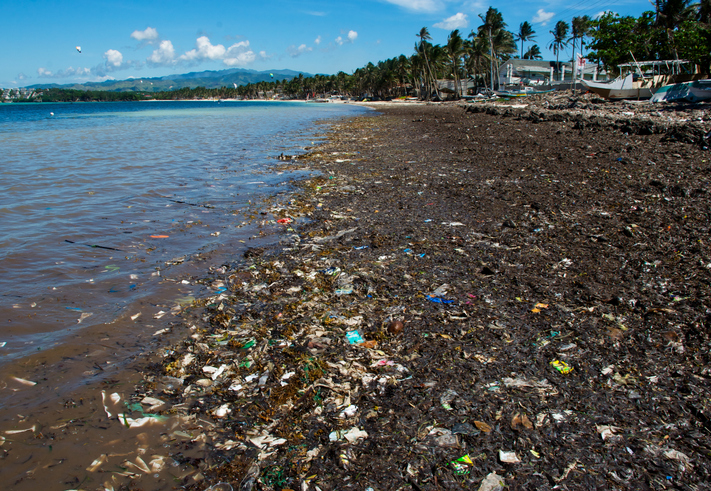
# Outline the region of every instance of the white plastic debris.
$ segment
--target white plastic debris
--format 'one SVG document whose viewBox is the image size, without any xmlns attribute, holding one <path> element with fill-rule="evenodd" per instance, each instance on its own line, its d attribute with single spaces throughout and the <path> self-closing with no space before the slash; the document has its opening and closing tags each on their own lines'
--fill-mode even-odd
<svg viewBox="0 0 711 491">
<path fill-rule="evenodd" d="M 597 431 L 600 435 L 603 441 L 605 441 L 615 436 L 616 436 L 616 432 L 620 430 L 621 428 L 615 426 L 609 425 L 597 425 L 596 427 Z"/>
<path fill-rule="evenodd" d="M 120 423 L 129 428 L 141 427 L 153 424 L 162 423 L 167 419 L 162 416 L 153 415 L 135 419 L 129 417 L 122 413 L 117 415 L 117 417 Z"/>
<path fill-rule="evenodd" d="M 106 454 L 102 454 L 102 455 L 93 461 L 86 469 L 87 471 L 92 472 L 96 472 L 101 466 L 102 465 L 108 461 L 108 458 Z"/>
<path fill-rule="evenodd" d="M 691 459 L 685 454 L 673 449 L 665 451 L 663 455 L 668 459 L 675 460 L 679 462 L 679 470 L 684 471 L 688 466 L 689 468 L 693 467 L 690 462 Z"/>
<path fill-rule="evenodd" d="M 222 418 L 228 415 L 231 411 L 230 405 L 228 404 L 223 404 L 214 410 L 214 413 L 215 417 Z"/>
<path fill-rule="evenodd" d="M 12 376 L 14 377 L 10 377 L 17 382 L 21 383 L 23 385 L 29 386 L 33 386 L 37 385 L 37 382 L 32 381 L 22 378 Z"/>
<path fill-rule="evenodd" d="M 353 417 L 356 413 L 359 408 L 355 405 L 351 404 L 341 411 L 341 413 L 337 416 L 342 419 Z"/>
<path fill-rule="evenodd" d="M 277 438 L 268 434 L 264 434 L 256 437 L 250 437 L 249 440 L 251 442 L 256 446 L 262 449 L 271 446 L 278 446 L 284 444 L 287 440 L 281 438 Z"/>
<path fill-rule="evenodd" d="M 165 402 L 159 399 L 146 396 L 141 402 L 142 404 L 147 405 L 149 406 L 148 411 L 152 411 L 166 404 Z"/>
<path fill-rule="evenodd" d="M 329 441 L 334 442 L 341 440 L 346 440 L 351 443 L 352 443 L 360 439 L 364 439 L 368 437 L 368 433 L 356 427 L 354 427 L 349 430 L 340 430 L 334 431 L 329 434 Z"/>
<path fill-rule="evenodd" d="M 517 456 L 515 452 L 509 451 L 499 450 L 499 458 L 502 463 L 507 463 L 514 464 L 521 463 L 521 460 Z"/>
<path fill-rule="evenodd" d="M 500 476 L 495 473 L 497 472 L 492 472 L 485 477 L 482 481 L 477 491 L 503 491 L 505 483 L 504 479 Z"/>
</svg>

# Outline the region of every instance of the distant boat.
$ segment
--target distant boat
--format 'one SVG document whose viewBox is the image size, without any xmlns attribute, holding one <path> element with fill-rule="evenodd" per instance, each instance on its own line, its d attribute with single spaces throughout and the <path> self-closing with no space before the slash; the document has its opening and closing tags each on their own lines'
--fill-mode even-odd
<svg viewBox="0 0 711 491">
<path fill-rule="evenodd" d="M 694 63 L 684 60 L 646 61 L 618 65 L 622 75 L 611 81 L 604 82 L 581 80 L 582 85 L 591 91 L 607 99 L 649 99 L 661 88 L 669 84 L 691 81 L 696 76 Z"/>
</svg>

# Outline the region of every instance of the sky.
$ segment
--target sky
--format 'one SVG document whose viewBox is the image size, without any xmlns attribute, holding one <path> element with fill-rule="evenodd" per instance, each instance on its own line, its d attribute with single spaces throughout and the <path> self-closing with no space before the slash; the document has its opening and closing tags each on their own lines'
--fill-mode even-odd
<svg viewBox="0 0 711 491">
<path fill-rule="evenodd" d="M 479 0 L 249 0 L 213 0 L 206 2 L 149 0 L 16 0 L 2 3 L 0 41 L 4 47 L 0 56 L 0 87 L 9 88 L 48 83 L 64 84 L 81 82 L 156 77 L 194 71 L 245 68 L 259 71 L 287 69 L 308 73 L 333 74 L 342 71 L 350 74 L 369 63 L 413 53 L 420 28 L 427 27 L 435 44 L 445 44 L 448 35 L 454 28 L 467 35 L 481 24 L 480 17 L 491 5 L 501 12 L 509 30 L 516 32 L 521 22 L 529 21 L 536 32 L 535 42 L 541 49 L 544 59 L 556 59 L 547 47 L 552 39 L 550 32 L 558 20 L 571 21 L 572 17 L 586 15 L 593 17 L 605 11 L 636 16 L 652 8 L 648 0 L 501 0 L 494 2 Z M 569 48 L 559 58 L 571 59 L 573 50 Z"/>
</svg>

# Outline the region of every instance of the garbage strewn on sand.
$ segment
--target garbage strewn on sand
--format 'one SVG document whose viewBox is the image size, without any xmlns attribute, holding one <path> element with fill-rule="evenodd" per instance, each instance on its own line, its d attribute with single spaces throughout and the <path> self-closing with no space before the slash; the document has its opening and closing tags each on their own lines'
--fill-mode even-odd
<svg viewBox="0 0 711 491">
<path fill-rule="evenodd" d="M 279 249 L 250 249 L 245 256 L 210 272 L 200 281 L 225 287 L 183 312 L 191 334 L 148 373 L 137 399 L 162 414 L 194 421 L 194 429 L 168 452 L 177 466 L 193 465 L 195 470 L 182 476 L 180 485 L 189 489 L 462 489 L 613 489 L 693 487 L 709 482 L 711 395 L 709 381 L 711 254 L 709 247 L 709 153 L 697 142 L 687 143 L 661 132 L 637 135 L 609 125 L 578 125 L 570 119 L 500 117 L 452 105 L 383 108 L 384 115 L 345 121 L 332 128 L 330 142 L 287 164 L 321 169 L 324 175 L 302 182 L 296 194 L 275 198 L 270 210 L 285 230 Z M 183 451 L 201 447 L 201 460 L 183 459 Z M 141 420 L 124 413 L 125 422 Z"/>
</svg>

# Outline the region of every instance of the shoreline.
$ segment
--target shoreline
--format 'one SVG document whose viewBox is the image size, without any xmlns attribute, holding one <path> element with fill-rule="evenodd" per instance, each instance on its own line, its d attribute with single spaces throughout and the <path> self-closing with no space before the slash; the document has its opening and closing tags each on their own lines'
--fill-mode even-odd
<svg viewBox="0 0 711 491">
<path fill-rule="evenodd" d="M 711 470 L 703 455 L 711 440 L 705 430 L 707 379 L 703 368 L 709 336 L 699 323 L 709 306 L 708 267 L 698 268 L 686 255 L 708 262 L 711 252 L 706 242 L 687 247 L 688 237 L 707 230 L 704 172 L 694 164 L 707 155 L 697 146 L 662 139 L 659 135 L 626 135 L 613 128 L 596 128 L 587 133 L 559 121 L 532 124 L 467 112 L 461 107 L 428 106 L 386 110 L 384 115 L 334 125 L 329 142 L 306 157 L 329 178 L 305 180 L 294 199 L 312 220 L 295 229 L 282 252 L 253 251 L 248 269 L 224 273 L 231 292 L 207 309 L 209 322 L 154 374 L 156 382 L 167 375 L 184 379 L 184 395 L 162 392 L 174 404 L 186 404 L 221 428 L 211 431 L 206 455 L 230 461 L 215 468 L 205 483 L 185 481 L 198 490 L 223 481 L 236 489 L 258 480 L 265 486 L 341 488 L 357 475 L 354 485 L 385 489 L 405 485 L 426 486 L 437 483 L 456 489 L 471 489 L 488 477 L 516 488 L 547 488 L 559 483 L 575 487 L 650 485 L 670 480 L 683 485 L 705 482 Z M 682 227 L 671 203 L 677 201 L 696 218 Z M 673 427 L 665 426 L 659 411 L 677 415 Z M 692 271 L 706 279 L 685 284 L 684 277 Z M 653 179 L 646 177 L 649 157 L 655 158 Z M 522 143 L 520 133 L 526 130 L 539 135 Z M 680 261 L 667 257 L 670 246 L 679 252 Z M 675 390 L 681 379 L 688 388 L 683 395 Z M 458 468 L 450 463 L 466 455 Z"/>
<path fill-rule="evenodd" d="M 277 213 L 295 231 L 284 235 L 280 247 L 248 249 L 243 267 L 223 267 L 206 274 L 228 290 L 189 310 L 182 323 L 193 334 L 167 351 L 128 399 L 131 419 L 138 420 L 160 401 L 152 411 L 170 418 L 170 424 L 150 416 L 145 436 L 166 445 L 159 479 L 154 481 L 135 457 L 107 456 L 84 474 L 97 486 L 114 475 L 118 463 L 131 470 L 115 481 L 165 490 L 176 484 L 203 490 L 220 482 L 250 490 L 257 479 L 265 486 L 322 490 L 356 486 L 386 489 L 402 486 L 470 489 L 492 474 L 513 488 L 634 486 L 668 482 L 686 485 L 708 481 L 710 469 L 703 452 L 711 446 L 706 426 L 708 384 L 703 362 L 709 338 L 703 319 L 709 305 L 708 269 L 695 260 L 711 264 L 709 245 L 689 239 L 708 232 L 706 193 L 707 154 L 697 146 L 663 139 L 658 135 L 626 135 L 611 127 L 576 129 L 571 121 L 530 121 L 469 112 L 460 106 L 414 105 L 383 109 L 384 114 L 330 123 L 330 141 L 297 159 L 324 173 L 302 181 Z M 356 329 L 365 343 L 349 344 L 344 337 Z M 568 373 L 549 364 L 557 359 L 573 369 Z M 687 217 L 676 216 L 675 205 L 683 206 Z M 460 468 L 449 463 L 468 454 Z M 686 286 L 684 281 L 693 272 L 698 279 Z M 120 404 L 105 408 L 115 415 Z M 169 469 L 176 481 L 164 480 Z"/>
</svg>

